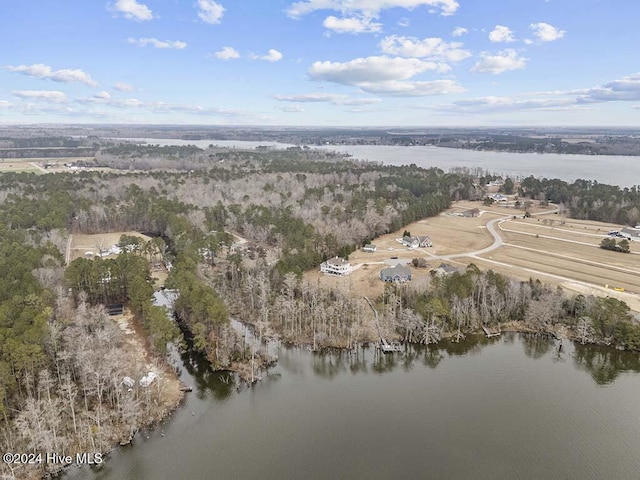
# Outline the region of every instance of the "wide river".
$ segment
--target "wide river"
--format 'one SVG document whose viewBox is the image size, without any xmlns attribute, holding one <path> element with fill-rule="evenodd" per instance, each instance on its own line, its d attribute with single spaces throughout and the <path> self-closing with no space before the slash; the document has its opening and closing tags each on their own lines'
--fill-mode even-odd
<svg viewBox="0 0 640 480">
<path fill-rule="evenodd" d="M 352 146 L 328 145 L 319 147 L 312 147 L 347 153 L 358 159 L 380 162 L 389 165 L 408 165 L 413 163 L 422 167 L 437 167 L 446 171 L 459 167 L 477 168 L 499 175 L 510 175 L 514 177 L 525 177 L 531 175 L 538 177 L 557 178 L 570 182 L 577 179 L 596 180 L 600 183 L 629 187 L 640 183 L 640 178 L 637 174 L 640 170 L 640 156 L 613 156 L 492 152 L 424 146 L 388 146 L 372 145 Z M 201 148 L 206 148 L 211 144 L 229 148 L 252 149 L 259 145 L 275 148 L 285 148 L 293 145 L 271 142 L 204 140 L 196 141 L 144 138 L 145 139 L 126 139 L 162 145 L 195 145 Z"/>
<path fill-rule="evenodd" d="M 136 436 L 133 446 L 116 449 L 99 471 L 73 467 L 64 479 L 106 480 L 211 479 L 448 479 L 561 479 L 592 480 L 635 479 L 640 477 L 640 366 L 638 356 L 609 349 L 575 345 L 565 340 L 561 350 L 557 342 L 540 337 L 508 334 L 496 338 L 472 337 L 459 344 L 444 342 L 439 346 L 386 355 L 375 354 L 373 349 L 360 349 L 357 354 L 314 354 L 303 349 L 276 349 L 279 359 L 277 366 L 252 388 L 225 383 L 226 374 L 209 372 L 197 362 L 185 357 L 183 380 L 196 388 L 168 422 Z"/>
</svg>

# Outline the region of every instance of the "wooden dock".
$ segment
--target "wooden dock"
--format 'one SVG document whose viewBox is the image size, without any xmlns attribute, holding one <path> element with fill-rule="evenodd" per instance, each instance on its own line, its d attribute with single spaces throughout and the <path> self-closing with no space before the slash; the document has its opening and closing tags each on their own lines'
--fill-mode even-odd
<svg viewBox="0 0 640 480">
<path fill-rule="evenodd" d="M 491 332 L 488 328 L 483 325 L 482 324 L 482 328 L 487 338 L 491 338 L 496 336 L 500 336 L 501 335 L 501 331 L 495 332 Z"/>
<path fill-rule="evenodd" d="M 398 352 L 402 351 L 402 345 L 398 342 L 388 342 L 382 335 L 378 320 L 378 313 L 373 304 L 366 296 L 364 297 L 374 312 L 376 325 L 380 339 L 378 347 L 383 353 L 389 353 Z"/>
<path fill-rule="evenodd" d="M 381 340 L 379 346 L 383 353 L 389 353 L 398 352 L 402 351 L 402 345 L 398 342 L 392 342 L 390 343 L 383 338 L 381 336 Z"/>
</svg>

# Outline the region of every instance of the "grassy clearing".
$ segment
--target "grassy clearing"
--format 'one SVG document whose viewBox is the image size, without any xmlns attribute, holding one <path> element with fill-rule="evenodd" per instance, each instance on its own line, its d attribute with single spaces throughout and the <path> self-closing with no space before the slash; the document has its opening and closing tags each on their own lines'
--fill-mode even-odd
<svg viewBox="0 0 640 480">
<path fill-rule="evenodd" d="M 136 236 L 146 241 L 150 240 L 150 237 L 137 232 L 130 231 L 128 232 L 116 232 L 86 235 L 80 234 L 74 234 L 72 237 L 70 260 L 81 257 L 85 257 L 85 252 L 91 252 L 95 255 L 100 249 L 104 250 L 108 250 L 112 245 L 117 244 L 122 235 Z"/>
</svg>

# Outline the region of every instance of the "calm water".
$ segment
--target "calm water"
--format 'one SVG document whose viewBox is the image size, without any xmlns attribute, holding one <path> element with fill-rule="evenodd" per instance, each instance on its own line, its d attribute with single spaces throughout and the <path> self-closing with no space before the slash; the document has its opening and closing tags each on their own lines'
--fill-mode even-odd
<svg viewBox="0 0 640 480">
<path fill-rule="evenodd" d="M 437 167 L 446 171 L 456 167 L 481 168 L 492 173 L 522 177 L 533 175 L 537 177 L 557 178 L 570 182 L 579 179 L 596 180 L 600 183 L 629 187 L 640 183 L 640 177 L 629 172 L 640 172 L 640 156 L 608 156 L 491 152 L 444 148 L 429 146 L 332 146 L 313 147 L 347 153 L 358 159 L 381 162 L 388 165 L 408 165 L 413 163 L 422 167 Z M 126 139 L 162 145 L 195 145 L 201 148 L 206 148 L 211 144 L 232 148 L 252 149 L 260 145 L 267 145 L 276 148 L 285 148 L 292 145 L 273 142 L 205 140 L 197 141 L 189 141 L 173 139 Z"/>
<path fill-rule="evenodd" d="M 221 381 L 227 377 L 187 362 L 183 379 L 197 388 L 170 421 L 137 437 L 134 446 L 116 450 L 99 472 L 73 468 L 65 479 L 117 480 L 186 479 L 418 479 L 636 479 L 640 470 L 640 367 L 637 355 L 590 347 L 573 346 L 566 341 L 561 352 L 553 341 L 511 334 L 495 339 L 473 338 L 466 342 L 378 357 L 372 350 L 360 350 L 358 356 L 343 354 L 320 355 L 297 349 L 279 349 L 279 365 L 254 387 L 238 389 Z"/>
<path fill-rule="evenodd" d="M 354 158 L 380 162 L 399 166 L 413 163 L 422 167 L 437 167 L 447 171 L 453 167 L 481 168 L 495 174 L 522 177 L 533 175 L 537 177 L 557 178 L 570 182 L 579 179 L 596 180 L 600 183 L 618 185 L 624 187 L 640 183 L 640 177 L 629 175 L 629 172 L 640 172 L 640 156 L 605 156 L 554 154 L 491 152 L 423 146 L 408 147 L 398 146 L 351 146 L 323 147 L 351 154 Z"/>
</svg>

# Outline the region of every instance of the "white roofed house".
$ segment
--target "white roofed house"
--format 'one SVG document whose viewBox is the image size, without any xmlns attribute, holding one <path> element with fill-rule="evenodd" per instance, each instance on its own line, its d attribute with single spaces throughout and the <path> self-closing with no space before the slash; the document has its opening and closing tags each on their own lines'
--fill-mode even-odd
<svg viewBox="0 0 640 480">
<path fill-rule="evenodd" d="M 430 237 L 426 236 L 408 237 L 406 236 L 402 238 L 402 244 L 412 249 L 423 247 L 432 247 L 432 242 Z"/>
<path fill-rule="evenodd" d="M 410 248 L 418 248 L 419 244 L 419 241 L 414 237 L 410 237 L 406 236 L 402 238 L 402 244 Z"/>
<path fill-rule="evenodd" d="M 342 276 L 346 275 L 351 274 L 353 269 L 348 260 L 336 256 L 336 257 L 329 259 L 321 264 L 320 271 L 327 274 Z"/>
</svg>

